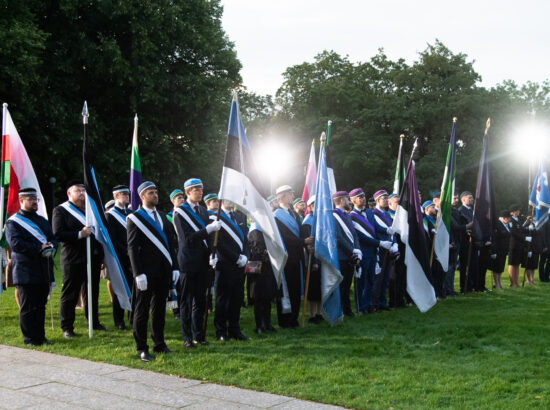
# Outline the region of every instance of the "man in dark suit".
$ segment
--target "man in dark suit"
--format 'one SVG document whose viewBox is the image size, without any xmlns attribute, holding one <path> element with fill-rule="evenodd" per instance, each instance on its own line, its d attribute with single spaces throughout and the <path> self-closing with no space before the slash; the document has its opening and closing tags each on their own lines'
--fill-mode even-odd
<svg viewBox="0 0 550 410">
<path fill-rule="evenodd" d="M 233 210 L 233 204 L 228 201 L 222 201 L 222 208 L 220 214 L 220 220 L 222 227 L 219 233 L 216 256 L 218 260 L 215 269 L 215 287 L 216 305 L 214 321 L 217 339 L 232 338 L 236 340 L 249 340 L 242 334 L 239 323 L 241 305 L 244 295 L 244 268 L 249 256 L 247 237 L 239 226 L 236 214 Z M 215 222 L 218 216 L 211 212 L 210 219 Z"/>
<path fill-rule="evenodd" d="M 54 209 L 52 219 L 53 231 L 57 240 L 63 244 L 61 251 L 60 262 L 63 278 L 63 282 L 60 303 L 60 319 L 63 336 L 69 340 L 76 336 L 74 332 L 75 308 L 81 293 L 83 294 L 85 316 L 88 318 L 87 266 L 86 238 L 91 236 L 92 297 L 91 306 L 92 310 L 93 330 L 106 331 L 105 327 L 99 322 L 98 313 L 98 306 L 100 269 L 103 258 L 103 250 L 101 246 L 93 236 L 92 227 L 86 226 L 85 211 L 85 187 L 80 181 L 70 181 L 67 187 L 68 200 Z"/>
<path fill-rule="evenodd" d="M 118 185 L 113 188 L 114 206 L 108 210 L 105 214 L 112 242 L 120 263 L 128 285 L 132 290 L 133 284 L 133 277 L 130 260 L 128 255 L 127 242 L 127 227 L 126 219 L 130 211 L 128 207 L 130 198 L 128 186 Z M 125 330 L 126 328 L 124 321 L 124 311 L 121 307 L 116 295 L 113 291 L 112 297 L 113 317 L 115 326 L 120 330 Z"/>
<path fill-rule="evenodd" d="M 33 188 L 24 188 L 19 190 L 19 196 L 20 210 L 9 218 L 6 224 L 6 238 L 11 251 L 13 283 L 17 286 L 20 303 L 20 310 L 19 314 L 21 331 L 26 345 L 36 346 L 53 343 L 46 338 L 44 329 L 47 298 L 49 293 L 55 286 L 55 278 L 53 272 L 53 257 L 58 245 L 48 221 L 43 217 L 37 214 L 38 204 L 37 190 Z"/>
<path fill-rule="evenodd" d="M 501 280 L 501 275 L 504 270 L 509 249 L 510 239 L 511 236 L 509 223 L 511 218 L 509 210 L 504 210 L 500 212 L 499 220 L 495 225 L 495 230 L 494 234 L 495 242 L 496 257 L 493 261 L 492 271 L 493 273 L 494 289 L 502 289 Z"/>
<path fill-rule="evenodd" d="M 204 338 L 203 317 L 206 307 L 206 289 L 210 285 L 209 268 L 210 243 L 209 234 L 220 229 L 222 223 L 218 221 L 210 221 L 208 212 L 203 206 L 199 205 L 203 195 L 203 185 L 201 180 L 197 178 L 191 178 L 184 182 L 184 190 L 187 197 L 186 201 L 174 210 L 174 224 L 178 238 L 178 251 L 177 256 L 181 274 L 179 286 L 181 290 L 179 298 L 181 329 L 185 348 L 190 349 L 199 344 L 208 345 L 208 341 Z"/>
<path fill-rule="evenodd" d="M 460 259 L 460 286 L 462 294 L 474 290 L 478 282 L 478 252 L 481 238 L 479 226 L 474 219 L 473 211 L 474 201 L 472 193 L 468 191 L 465 191 L 460 194 L 460 200 L 463 204 L 458 210 L 460 214 L 460 225 L 467 225 L 472 222 L 471 228 L 465 230 L 461 240 Z M 466 283 L 466 276 L 467 266 L 469 266 L 468 271 L 468 277 Z"/>
<path fill-rule="evenodd" d="M 139 357 L 144 362 L 148 362 L 153 359 L 149 352 L 147 342 L 147 327 L 149 316 L 149 310 L 151 307 L 151 336 L 154 343 L 153 351 L 159 353 L 171 353 L 164 340 L 164 333 L 166 302 L 170 285 L 178 280 L 180 275 L 178 268 L 174 240 L 174 228 L 167 220 L 165 214 L 157 210 L 158 198 L 157 188 L 153 182 L 145 181 L 137 189 L 142 203 L 140 208 L 128 216 L 127 221 L 128 254 L 131 262 L 133 274 L 135 278 L 135 310 L 133 314 L 133 332 Z"/>
<path fill-rule="evenodd" d="M 447 296 L 453 296 L 457 295 L 454 289 L 454 283 L 459 254 L 463 246 L 467 246 L 467 244 L 461 244 L 462 240 L 466 235 L 466 231 L 473 228 L 473 222 L 464 223 L 461 219 L 460 213 L 458 209 L 459 203 L 459 195 L 454 195 L 452 199 L 451 218 L 450 246 L 449 263 L 449 268 L 445 275 L 445 288 Z"/>
</svg>

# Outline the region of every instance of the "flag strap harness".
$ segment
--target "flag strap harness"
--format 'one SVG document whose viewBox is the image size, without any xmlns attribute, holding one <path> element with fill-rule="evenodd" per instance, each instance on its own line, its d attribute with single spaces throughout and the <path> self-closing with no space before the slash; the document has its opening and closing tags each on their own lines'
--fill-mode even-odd
<svg viewBox="0 0 550 410">
<path fill-rule="evenodd" d="M 46 244 L 47 240 L 46 236 L 43 232 L 38 225 L 37 225 L 29 219 L 17 213 L 8 218 L 22 227 L 26 230 L 42 244 Z"/>
<path fill-rule="evenodd" d="M 127 228 L 126 217 L 126 215 L 124 215 L 114 207 L 108 211 L 125 229 Z"/>
<path fill-rule="evenodd" d="M 61 204 L 61 206 L 74 217 L 84 226 L 86 226 L 86 221 L 84 213 L 81 211 L 75 206 L 68 201 L 65 202 Z"/>
</svg>

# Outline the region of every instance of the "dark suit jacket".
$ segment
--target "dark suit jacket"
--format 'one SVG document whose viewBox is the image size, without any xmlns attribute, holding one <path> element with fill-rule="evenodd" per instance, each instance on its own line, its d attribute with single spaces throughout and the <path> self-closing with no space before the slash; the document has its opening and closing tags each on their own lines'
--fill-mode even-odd
<svg viewBox="0 0 550 410">
<path fill-rule="evenodd" d="M 339 214 L 334 216 L 335 220 L 334 223 L 335 227 L 337 244 L 338 252 L 338 258 L 340 261 L 344 261 L 348 262 L 352 260 L 352 253 L 354 249 L 360 249 L 359 239 L 356 232 L 352 221 L 350 216 L 346 214 L 343 215 Z M 344 222 L 349 229 L 353 237 L 353 241 L 351 241 L 344 230 L 340 224 L 335 218 L 342 217 Z"/>
<path fill-rule="evenodd" d="M 125 274 L 127 269 L 131 269 L 130 258 L 129 260 L 127 245 L 127 229 L 123 227 L 111 213 L 107 212 L 105 214 L 108 225 L 111 240 L 123 269 L 125 270 Z M 127 216 L 130 213 L 129 209 L 124 209 L 116 207 L 118 211 Z"/>
<path fill-rule="evenodd" d="M 460 245 L 463 238 L 466 234 L 466 224 L 461 221 L 461 217 L 460 213 L 458 209 L 452 206 L 451 211 L 451 223 L 450 242 L 454 244 L 456 247 Z"/>
<path fill-rule="evenodd" d="M 496 251 L 499 256 L 507 254 L 509 249 L 511 233 L 506 228 L 500 220 L 496 222 L 494 234 Z"/>
<path fill-rule="evenodd" d="M 511 233 L 510 244 L 509 251 L 519 251 L 524 249 L 525 243 L 525 231 L 522 225 L 521 220 L 516 221 L 514 218 L 511 218 L 511 225 L 510 229 Z"/>
<path fill-rule="evenodd" d="M 233 269 L 245 269 L 243 268 L 238 268 L 236 263 L 240 255 L 242 254 L 248 257 L 250 256 L 248 245 L 247 234 L 246 236 L 241 229 L 243 249 L 241 250 L 238 244 L 226 230 L 222 227 L 219 232 L 217 247 L 217 253 L 219 260 L 216 270 L 221 270 L 225 267 Z M 221 217 L 219 218 L 228 225 L 230 229 L 235 228 Z M 240 237 L 240 236 L 236 230 L 233 230 L 234 234 Z M 212 240 L 215 234 L 214 232 L 210 235 Z M 225 214 L 226 218 L 230 219 L 229 215 Z M 224 212 L 222 209 L 222 215 Z M 238 220 L 236 216 L 233 216 Z"/>
<path fill-rule="evenodd" d="M 177 212 L 173 212 L 173 216 L 174 224 L 178 239 L 178 250 L 177 254 L 178 262 L 181 272 L 191 274 L 205 272 L 208 270 L 208 263 L 210 248 L 209 237 L 205 227 L 196 232 L 191 225 Z M 199 205 L 198 210 L 198 216 L 206 226 L 211 222 L 207 209 Z M 207 242 L 208 246 L 205 245 L 203 241 Z"/>
<path fill-rule="evenodd" d="M 127 219 L 127 233 L 128 253 L 130 260 L 134 277 L 144 274 L 148 276 L 163 275 L 170 275 L 173 270 L 178 270 L 178 266 L 176 250 L 177 244 L 173 242 L 174 230 L 172 224 L 168 223 L 164 213 L 157 210 L 159 216 L 163 221 L 163 231 L 168 241 L 169 251 L 172 261 L 171 266 L 165 256 L 149 238 L 134 224 L 130 218 Z M 140 221 L 145 224 L 161 243 L 165 242 L 161 235 L 146 221 L 140 218 Z"/>
<path fill-rule="evenodd" d="M 458 209 L 460 216 L 460 224 L 466 225 L 470 222 L 474 221 L 474 223 L 471 230 L 472 238 L 473 243 L 479 248 L 481 245 L 481 231 L 478 223 L 474 219 L 473 212 L 473 208 L 467 208 L 466 206 L 462 206 Z M 464 244 L 468 242 L 469 239 L 465 229 L 460 242 Z"/>
<path fill-rule="evenodd" d="M 290 213 L 293 217 L 300 228 L 300 237 L 296 237 L 288 227 L 282 222 L 279 219 L 275 218 L 276 222 L 288 255 L 287 261 L 284 269 L 285 275 L 300 275 L 300 265 L 305 266 L 304 257 L 304 248 L 305 244 L 304 240 L 306 236 L 304 229 L 300 221 L 299 215 L 291 209 Z"/>
<path fill-rule="evenodd" d="M 12 270 L 14 285 L 28 285 L 47 284 L 55 281 L 53 266 L 53 259 L 48 259 L 41 256 L 42 245 L 38 239 L 17 223 L 9 219 L 6 223 L 6 238 L 11 250 Z M 48 242 L 51 242 L 57 249 L 58 243 L 47 220 L 34 212 L 28 212 L 21 210 L 18 213 L 34 222 L 41 230 L 46 237 Z"/>
<path fill-rule="evenodd" d="M 62 243 L 60 258 L 61 265 L 80 264 L 85 264 L 87 259 L 86 256 L 86 238 L 78 239 L 79 231 L 85 226 L 73 216 L 62 206 L 58 206 L 53 210 L 52 223 L 53 231 L 58 242 Z M 92 259 L 99 265 L 103 258 L 103 250 L 101 244 L 91 235 Z"/>
</svg>

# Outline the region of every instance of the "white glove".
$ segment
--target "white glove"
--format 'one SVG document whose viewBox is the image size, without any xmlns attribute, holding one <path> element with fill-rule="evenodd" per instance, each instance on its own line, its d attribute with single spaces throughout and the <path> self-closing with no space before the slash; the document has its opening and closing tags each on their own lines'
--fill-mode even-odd
<svg viewBox="0 0 550 410">
<path fill-rule="evenodd" d="M 379 264 L 377 263 L 375 267 L 375 275 L 377 275 L 381 273 L 381 268 Z"/>
<path fill-rule="evenodd" d="M 356 255 L 359 260 L 362 260 L 362 253 L 360 249 L 353 249 L 352 253 L 354 254 L 352 255 Z"/>
<path fill-rule="evenodd" d="M 530 251 L 529 253 L 528 251 L 528 258 L 531 258 L 533 254 L 534 253 Z"/>
<path fill-rule="evenodd" d="M 172 282 L 175 283 L 177 282 L 180 276 L 180 272 L 177 270 L 173 270 L 172 273 Z"/>
<path fill-rule="evenodd" d="M 392 229 L 394 228 L 390 226 L 391 227 L 388 227 L 386 231 L 388 233 L 386 234 L 392 235 L 396 232 Z"/>
<path fill-rule="evenodd" d="M 390 241 L 380 241 L 380 247 L 384 248 L 385 249 L 389 250 L 392 245 L 392 242 Z"/>
<path fill-rule="evenodd" d="M 498 257 L 497 256 L 496 254 L 493 254 L 489 257 L 492 257 L 490 258 L 494 260 Z"/>
<path fill-rule="evenodd" d="M 238 259 L 236 263 L 239 268 L 243 268 L 246 264 L 248 260 L 246 256 L 241 254 Z"/>
<path fill-rule="evenodd" d="M 535 226 L 532 224 L 530 224 L 528 229 L 530 230 L 528 231 L 534 231 L 535 230 Z"/>
<path fill-rule="evenodd" d="M 530 236 L 526 236 L 525 239 L 526 242 L 530 242 L 532 241 L 532 237 Z"/>
<path fill-rule="evenodd" d="M 398 250 L 398 245 L 397 243 L 393 243 L 390 249 L 390 253 L 394 253 L 393 254 L 400 252 Z"/>
<path fill-rule="evenodd" d="M 213 233 L 211 232 L 219 231 L 222 225 L 222 222 L 220 221 L 213 221 L 213 222 L 207 225 L 206 228 L 208 234 Z"/>
<path fill-rule="evenodd" d="M 52 293 L 56 287 L 56 282 L 54 281 L 50 283 L 50 293 Z"/>
<path fill-rule="evenodd" d="M 357 279 L 361 278 L 362 272 L 362 268 L 360 267 L 358 267 L 355 272 L 355 276 Z"/>
<path fill-rule="evenodd" d="M 486 243 L 485 241 L 485 246 L 490 246 L 491 245 L 491 241 L 487 241 Z"/>
<path fill-rule="evenodd" d="M 136 284 L 136 288 L 137 286 L 138 290 L 143 291 L 147 290 L 147 278 L 145 274 L 141 274 L 135 278 Z"/>
<path fill-rule="evenodd" d="M 210 255 L 209 261 L 209 265 L 214 269 L 215 269 L 218 261 L 218 258 L 214 255 Z"/>
</svg>

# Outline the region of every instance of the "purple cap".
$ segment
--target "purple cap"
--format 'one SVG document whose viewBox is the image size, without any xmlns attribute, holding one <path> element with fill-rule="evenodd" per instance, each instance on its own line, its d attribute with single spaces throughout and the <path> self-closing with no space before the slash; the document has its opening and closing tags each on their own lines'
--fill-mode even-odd
<svg viewBox="0 0 550 410">
<path fill-rule="evenodd" d="M 362 195 L 365 196 L 365 194 L 362 188 L 356 188 L 349 192 L 350 198 L 357 197 Z"/>
<path fill-rule="evenodd" d="M 384 196 L 388 196 L 388 194 L 386 190 L 380 190 L 376 192 L 375 192 L 373 196 L 373 197 L 376 201 L 379 197 Z"/>
<path fill-rule="evenodd" d="M 346 191 L 337 191 L 336 193 L 332 195 L 332 199 L 341 198 L 339 197 L 349 196 L 348 192 Z"/>
</svg>

